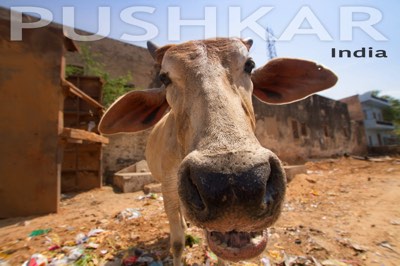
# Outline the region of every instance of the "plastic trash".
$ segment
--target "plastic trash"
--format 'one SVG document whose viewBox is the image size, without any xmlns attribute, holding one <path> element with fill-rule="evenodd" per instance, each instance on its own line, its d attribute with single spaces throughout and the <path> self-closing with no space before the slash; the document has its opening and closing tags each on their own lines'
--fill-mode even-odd
<svg viewBox="0 0 400 266">
<path fill-rule="evenodd" d="M 150 194 L 140 196 L 136 199 L 139 200 L 150 199 L 163 200 L 162 196 L 160 196 L 156 193 L 148 193 Z"/>
<path fill-rule="evenodd" d="M 277 250 L 269 250 L 267 251 L 269 256 L 269 257 L 273 259 L 275 261 L 279 261 L 280 263 L 283 259 L 282 252 Z"/>
<path fill-rule="evenodd" d="M 102 255 L 106 255 L 108 252 L 108 250 L 101 250 L 100 253 Z"/>
<path fill-rule="evenodd" d="M 61 248 L 60 247 L 59 245 L 53 245 L 48 248 L 49 251 L 53 251 Z"/>
<path fill-rule="evenodd" d="M 141 215 L 141 211 L 140 213 L 139 209 L 133 208 L 126 208 L 126 209 L 122 211 L 117 215 L 117 219 L 121 221 L 124 220 L 129 220 L 139 218 Z"/>
<path fill-rule="evenodd" d="M 149 266 L 163 266 L 163 265 L 162 261 L 154 261 L 150 263 Z"/>
<path fill-rule="evenodd" d="M 77 248 L 72 249 L 69 254 L 68 256 L 68 260 L 69 262 L 73 262 L 77 260 L 83 255 L 84 251 L 82 248 L 77 247 Z"/>
<path fill-rule="evenodd" d="M 123 260 L 122 265 L 126 266 L 130 266 L 134 265 L 137 261 L 138 257 L 134 256 L 130 256 L 124 259 Z"/>
<path fill-rule="evenodd" d="M 36 253 L 37 254 L 33 254 L 30 259 L 22 264 L 22 266 L 47 266 L 48 264 L 48 259 L 44 255 Z"/>
<path fill-rule="evenodd" d="M 0 258 L 0 266 L 11 266 L 7 261 Z"/>
<path fill-rule="evenodd" d="M 70 265 L 67 257 L 62 257 L 64 258 L 53 258 L 49 264 L 47 265 L 50 266 L 65 266 Z"/>
<path fill-rule="evenodd" d="M 29 235 L 29 237 L 33 237 L 43 235 L 49 233 L 51 230 L 51 228 L 47 229 L 39 229 L 32 231 Z"/>
<path fill-rule="evenodd" d="M 218 261 L 218 257 L 211 251 L 207 251 L 206 253 L 206 257 L 207 257 L 210 263 L 217 263 Z"/>
<path fill-rule="evenodd" d="M 264 266 L 271 266 L 271 263 L 269 258 L 265 257 L 261 259 L 261 264 Z"/>
<path fill-rule="evenodd" d="M 82 244 L 86 242 L 88 238 L 84 233 L 78 233 L 75 238 L 75 243 L 78 245 Z"/>
<path fill-rule="evenodd" d="M 349 264 L 345 263 L 344 262 L 332 259 L 328 259 L 330 260 L 325 260 L 321 262 L 322 265 L 327 266 L 349 266 Z"/>
<path fill-rule="evenodd" d="M 86 248 L 91 249 L 96 249 L 101 245 L 93 242 L 89 242 L 86 246 Z"/>
<path fill-rule="evenodd" d="M 142 256 L 138 258 L 137 257 L 137 262 L 144 263 L 148 264 L 154 261 L 154 258 L 149 255 L 144 255 Z"/>
<path fill-rule="evenodd" d="M 90 231 L 89 232 L 87 236 L 90 237 L 91 237 L 95 236 L 104 232 L 106 232 L 106 230 L 98 228 L 99 229 L 93 229 Z"/>
</svg>

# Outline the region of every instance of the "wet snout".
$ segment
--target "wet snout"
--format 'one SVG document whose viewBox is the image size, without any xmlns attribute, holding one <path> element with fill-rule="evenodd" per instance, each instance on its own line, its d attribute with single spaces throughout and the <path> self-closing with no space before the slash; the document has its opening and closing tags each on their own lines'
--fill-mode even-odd
<svg viewBox="0 0 400 266">
<path fill-rule="evenodd" d="M 279 216 L 286 186 L 286 179 L 279 160 L 272 152 L 263 148 L 253 151 L 243 151 L 212 155 L 208 155 L 198 152 L 193 152 L 186 157 L 181 166 L 179 173 L 179 183 L 178 190 L 186 215 L 193 223 L 210 231 L 226 232 L 233 231 L 260 231 L 271 225 Z"/>
</svg>

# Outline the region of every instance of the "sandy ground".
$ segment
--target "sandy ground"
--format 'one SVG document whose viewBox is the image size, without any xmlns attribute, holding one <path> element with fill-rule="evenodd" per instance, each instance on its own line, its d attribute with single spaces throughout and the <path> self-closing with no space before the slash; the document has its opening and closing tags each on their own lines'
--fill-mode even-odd
<svg viewBox="0 0 400 266">
<path fill-rule="evenodd" d="M 278 222 L 269 231 L 269 240 L 267 249 L 261 256 L 250 261 L 237 263 L 232 265 L 285 265 L 285 260 L 287 265 L 400 265 L 400 158 L 385 158 L 380 160 L 368 161 L 351 158 L 342 158 L 307 163 L 307 174 L 300 174 L 289 184 L 284 210 Z M 20 265 L 35 253 L 43 254 L 48 258 L 64 258 L 77 248 L 77 241 L 85 242 L 80 245 L 83 256 L 74 264 L 79 265 L 121 265 L 121 260 L 125 259 L 125 265 L 129 265 L 126 259 L 133 256 L 140 257 L 140 252 L 148 253 L 154 261 L 151 265 L 169 264 L 170 260 L 168 234 L 169 230 L 167 218 L 163 211 L 163 203 L 161 195 L 144 198 L 142 192 L 121 194 L 108 187 L 74 195 L 69 193 L 61 202 L 61 211 L 57 214 L 35 217 L 0 220 L 0 265 Z M 186 247 L 184 255 L 187 264 L 214 264 L 215 258 L 208 252 L 201 230 L 192 226 L 187 233 L 200 239 L 199 243 Z M 115 217 L 127 208 L 136 208 L 141 216 L 133 219 Z M 81 240 L 95 227 L 106 230 L 87 239 Z M 51 231 L 35 237 L 28 237 L 31 232 L 38 229 L 51 229 Z M 134 265 L 146 265 L 142 262 Z M 158 264 L 154 264 L 158 260 L 162 261 Z"/>
</svg>

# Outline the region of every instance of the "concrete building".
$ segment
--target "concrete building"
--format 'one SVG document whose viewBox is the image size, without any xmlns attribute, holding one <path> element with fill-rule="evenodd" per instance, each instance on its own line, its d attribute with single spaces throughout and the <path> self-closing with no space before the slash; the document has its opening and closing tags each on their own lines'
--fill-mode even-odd
<svg viewBox="0 0 400 266">
<path fill-rule="evenodd" d="M 364 125 L 369 146 L 377 146 L 390 145 L 392 137 L 391 133 L 394 129 L 393 123 L 389 121 L 385 121 L 383 117 L 383 109 L 389 107 L 390 105 L 388 101 L 384 99 L 374 96 L 372 92 L 367 92 L 359 96 L 360 101 L 363 109 L 364 119 Z"/>
<path fill-rule="evenodd" d="M 351 119 L 358 121 L 363 121 L 368 146 L 373 147 L 389 145 L 393 143 L 393 135 L 391 134 L 394 129 L 393 123 L 389 121 L 384 121 L 383 114 L 383 110 L 390 106 L 389 102 L 385 99 L 374 96 L 373 92 L 371 91 L 365 93 L 361 95 L 356 95 L 340 100 L 341 101 L 348 104 Z"/>
</svg>

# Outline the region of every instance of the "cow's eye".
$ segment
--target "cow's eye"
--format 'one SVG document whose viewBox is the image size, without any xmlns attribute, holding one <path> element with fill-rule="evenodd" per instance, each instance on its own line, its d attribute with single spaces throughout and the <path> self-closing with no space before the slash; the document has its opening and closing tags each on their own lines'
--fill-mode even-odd
<svg viewBox="0 0 400 266">
<path fill-rule="evenodd" d="M 166 86 L 169 86 L 167 85 L 171 84 L 171 80 L 168 75 L 167 73 L 161 73 L 159 76 L 159 80 Z"/>
<path fill-rule="evenodd" d="M 251 74 L 252 70 L 255 68 L 255 64 L 253 60 L 254 59 L 249 58 L 246 62 L 244 67 L 244 71 L 249 74 Z"/>
</svg>

